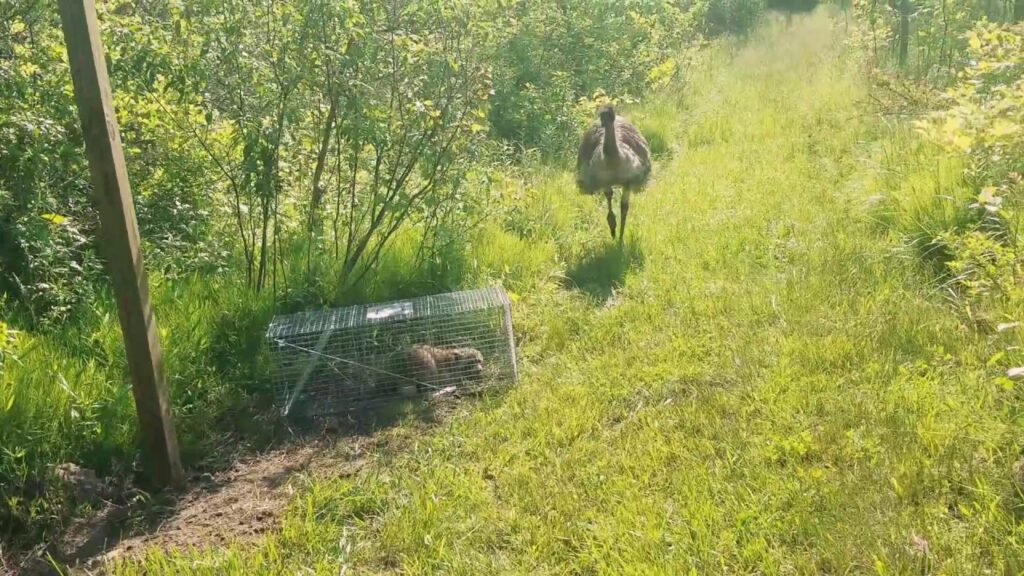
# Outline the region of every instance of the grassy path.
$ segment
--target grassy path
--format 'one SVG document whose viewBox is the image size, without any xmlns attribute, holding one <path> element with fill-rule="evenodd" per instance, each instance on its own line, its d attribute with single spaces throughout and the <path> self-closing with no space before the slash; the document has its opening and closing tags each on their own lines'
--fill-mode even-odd
<svg viewBox="0 0 1024 576">
<path fill-rule="evenodd" d="M 1009 511 L 1013 429 L 982 361 L 983 341 L 965 331 L 893 239 L 871 221 L 872 143 L 884 138 L 863 114 L 866 85 L 823 17 L 787 33 L 770 33 L 694 78 L 686 95 L 660 99 L 635 114 L 644 125 L 658 127 L 679 150 L 661 162 L 652 189 L 634 200 L 633 236 L 623 252 L 607 244 L 600 207 L 574 195 L 568 175 L 554 175 L 534 187 L 531 217 L 546 222 L 534 236 L 488 248 L 512 260 L 562 255 L 565 280 L 524 289 L 516 312 L 525 373 L 521 385 L 499 397 L 460 406 L 460 413 L 423 434 L 395 431 L 402 449 L 383 451 L 354 478 L 313 480 L 288 511 L 281 531 L 258 546 L 179 555 L 153 554 L 142 566 L 122 565 L 121 573 L 297 573 L 301 566 L 322 574 L 355 573 L 681 574 L 1012 573 L 1021 568 L 1021 532 Z"/>
</svg>

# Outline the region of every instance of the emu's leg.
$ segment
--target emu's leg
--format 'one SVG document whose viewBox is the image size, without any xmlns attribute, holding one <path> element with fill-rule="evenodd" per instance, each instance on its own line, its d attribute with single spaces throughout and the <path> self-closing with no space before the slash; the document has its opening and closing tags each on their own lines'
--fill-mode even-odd
<svg viewBox="0 0 1024 576">
<path fill-rule="evenodd" d="M 612 208 L 613 189 L 610 187 L 605 190 L 605 195 L 607 200 L 608 210 L 607 219 L 612 238 L 614 239 L 616 235 L 616 218 Z"/>
<path fill-rule="evenodd" d="M 620 206 L 621 219 L 619 237 L 620 242 L 623 242 L 625 237 L 625 231 L 627 216 L 629 209 L 629 203 L 631 190 L 628 186 L 623 188 Z"/>
</svg>

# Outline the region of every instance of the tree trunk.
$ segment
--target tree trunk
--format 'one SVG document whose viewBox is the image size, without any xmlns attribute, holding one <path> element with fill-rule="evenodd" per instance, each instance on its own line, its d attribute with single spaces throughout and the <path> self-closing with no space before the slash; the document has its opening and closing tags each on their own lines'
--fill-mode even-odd
<svg viewBox="0 0 1024 576">
<path fill-rule="evenodd" d="M 941 9 L 942 9 L 943 33 L 940 49 L 940 58 L 945 66 L 952 68 L 952 59 L 951 50 L 947 51 L 947 48 L 949 44 L 949 17 L 948 13 L 947 0 L 942 0 Z"/>
<path fill-rule="evenodd" d="M 313 176 L 311 201 L 309 209 L 309 231 L 311 235 L 319 222 L 319 213 L 324 191 L 321 182 L 327 159 L 331 139 L 337 114 L 337 96 L 330 90 L 331 103 L 325 123 L 323 137 L 321 141 Z"/>
<path fill-rule="evenodd" d="M 910 18 L 912 10 L 912 4 L 911 0 L 900 0 L 899 16 L 898 49 L 898 63 L 901 68 L 906 68 L 909 55 L 910 31 Z"/>
</svg>

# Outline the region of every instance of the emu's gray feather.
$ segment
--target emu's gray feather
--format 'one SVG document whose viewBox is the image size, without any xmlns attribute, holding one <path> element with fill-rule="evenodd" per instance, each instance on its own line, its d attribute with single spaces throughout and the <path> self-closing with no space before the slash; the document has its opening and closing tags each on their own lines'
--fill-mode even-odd
<svg viewBox="0 0 1024 576">
<path fill-rule="evenodd" d="M 621 117 L 616 117 L 615 122 L 615 135 L 619 154 L 617 158 L 606 157 L 601 146 L 606 132 L 600 122 L 594 124 L 584 133 L 579 150 L 577 162 L 577 185 L 584 194 L 592 194 L 598 191 L 615 186 L 627 186 L 634 189 L 642 188 L 648 179 L 651 171 L 650 151 L 647 141 L 635 126 Z"/>
</svg>

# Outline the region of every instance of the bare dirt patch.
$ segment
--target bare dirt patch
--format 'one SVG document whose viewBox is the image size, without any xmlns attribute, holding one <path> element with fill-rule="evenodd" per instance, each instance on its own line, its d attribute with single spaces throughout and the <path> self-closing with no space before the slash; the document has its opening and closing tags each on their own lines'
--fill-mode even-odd
<svg viewBox="0 0 1024 576">
<path fill-rule="evenodd" d="M 35 553 L 25 555 L 16 563 L 0 563 L 0 574 L 12 573 L 29 575 L 60 574 L 47 558 L 52 556 L 58 564 L 86 574 L 102 573 L 104 565 L 109 561 L 135 557 L 150 549 L 199 549 L 226 544 L 252 541 L 277 526 L 279 517 L 304 478 L 355 474 L 363 465 L 367 454 L 379 440 L 371 436 L 324 436 L 300 441 L 239 459 L 223 470 L 193 476 L 185 490 L 153 500 L 122 505 L 108 504 L 96 513 L 73 524 L 59 540 L 40 547 Z"/>
<path fill-rule="evenodd" d="M 342 418 L 322 420 L 289 440 L 258 453 L 245 446 L 234 451 L 226 448 L 211 472 L 193 474 L 184 490 L 151 498 L 129 486 L 103 491 L 116 499 L 89 516 L 76 520 L 58 539 L 15 554 L 0 548 L 0 575 L 39 576 L 78 574 L 92 575 L 104 573 L 108 562 L 140 557 L 148 551 L 201 549 L 253 541 L 279 526 L 279 519 L 292 497 L 309 478 L 342 477 L 358 473 L 371 460 L 371 453 L 399 453 L 407 449 L 409 441 L 426 433 L 431 427 L 468 408 L 454 397 L 438 397 L 412 411 L 402 410 L 378 413 L 367 419 Z"/>
<path fill-rule="evenodd" d="M 197 479 L 195 487 L 183 495 L 154 530 L 128 536 L 91 560 L 90 565 L 96 565 L 111 560 L 140 553 L 148 548 L 177 549 L 199 548 L 252 540 L 277 525 L 277 518 L 295 492 L 295 480 L 301 476 L 350 475 L 363 465 L 362 455 L 370 440 L 348 438 L 342 447 L 327 439 L 279 449 L 237 462 L 229 469 L 216 475 L 207 474 Z"/>
</svg>

